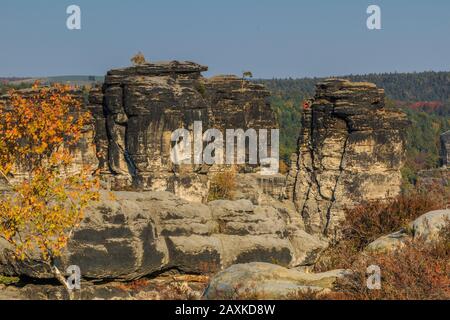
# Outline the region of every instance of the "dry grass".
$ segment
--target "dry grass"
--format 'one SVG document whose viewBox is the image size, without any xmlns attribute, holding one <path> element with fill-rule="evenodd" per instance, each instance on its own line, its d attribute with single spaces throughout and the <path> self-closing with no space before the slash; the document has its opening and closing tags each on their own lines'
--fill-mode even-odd
<svg viewBox="0 0 450 320">
<path fill-rule="evenodd" d="M 337 281 L 334 292 L 319 294 L 312 292 L 300 292 L 289 297 L 293 300 L 450 300 L 450 223 L 443 230 L 441 241 L 434 243 L 426 243 L 422 241 L 412 241 L 402 248 L 386 254 L 377 254 L 361 255 L 353 262 L 351 275 Z M 376 265 L 380 267 L 381 273 L 381 290 L 369 290 L 366 284 L 367 278 L 366 270 L 369 265 Z"/>
<path fill-rule="evenodd" d="M 417 189 L 384 203 L 377 201 L 363 204 L 353 209 L 347 211 L 346 219 L 342 224 L 343 232 L 341 238 L 330 247 L 315 267 L 315 271 L 323 271 L 339 268 L 353 269 L 353 274 L 337 281 L 335 292 L 319 296 L 312 293 L 300 293 L 293 298 L 309 300 L 313 299 L 388 300 L 413 300 L 450 299 L 450 223 L 441 230 L 440 241 L 432 243 L 427 243 L 419 239 L 412 240 L 403 247 L 389 253 L 368 253 L 362 250 L 371 242 L 381 236 L 405 228 L 406 224 L 429 211 L 445 208 L 450 195 L 437 186 L 427 190 Z M 366 285 L 367 277 L 366 271 L 369 265 L 377 265 L 381 268 L 382 285 L 381 290 L 369 290 Z"/>
<path fill-rule="evenodd" d="M 331 246 L 325 252 L 315 267 L 315 271 L 321 272 L 333 269 L 342 268 L 349 268 L 358 257 L 358 254 L 370 243 L 382 236 L 406 228 L 407 224 L 427 212 L 440 209 L 445 208 L 449 200 L 450 196 L 446 190 L 439 186 L 433 186 L 428 189 L 417 188 L 407 193 L 402 194 L 388 201 L 377 201 L 367 202 L 346 211 L 346 218 L 341 224 L 340 228 L 342 232 L 339 239 L 335 239 Z"/>
<path fill-rule="evenodd" d="M 279 170 L 280 174 L 287 174 L 289 171 L 289 166 L 282 160 L 280 160 L 279 163 Z"/>
<path fill-rule="evenodd" d="M 224 171 L 216 173 L 213 177 L 211 181 L 209 193 L 208 197 L 208 201 L 221 200 L 230 200 L 233 198 L 234 192 L 236 188 L 236 173 L 234 169 L 229 169 Z"/>
</svg>

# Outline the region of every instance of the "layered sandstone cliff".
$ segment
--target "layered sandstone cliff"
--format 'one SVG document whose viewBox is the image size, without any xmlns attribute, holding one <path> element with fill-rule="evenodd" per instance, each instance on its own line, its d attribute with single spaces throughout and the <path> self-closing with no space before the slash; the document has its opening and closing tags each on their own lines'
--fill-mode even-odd
<svg viewBox="0 0 450 320">
<path fill-rule="evenodd" d="M 154 64 L 146 64 L 128 68 L 108 71 L 102 90 L 92 90 L 90 97 L 90 106 L 96 117 L 96 140 L 102 176 L 109 176 L 109 182 L 112 190 L 137 190 L 170 191 L 190 200 L 201 201 L 207 197 L 207 189 L 209 166 L 201 165 L 178 166 L 173 164 L 170 159 L 171 135 L 176 129 L 183 128 L 193 131 L 194 122 L 201 122 L 204 131 L 210 128 L 216 128 L 225 133 L 225 129 L 272 129 L 277 127 L 275 116 L 266 99 L 270 94 L 263 86 L 246 81 L 233 76 L 220 76 L 209 79 L 202 77 L 201 72 L 206 71 L 207 67 L 190 62 L 173 61 Z"/>
<path fill-rule="evenodd" d="M 318 84 L 316 94 L 309 107 L 305 108 L 298 145 L 298 150 L 293 159 L 287 182 L 287 195 L 295 204 L 298 211 L 302 216 L 309 232 L 329 234 L 344 215 L 344 208 L 366 200 L 380 199 L 397 195 L 400 190 L 401 180 L 400 170 L 404 160 L 404 139 L 403 132 L 408 123 L 404 114 L 397 111 L 386 109 L 384 103 L 384 91 L 369 83 L 353 83 L 346 80 L 330 79 Z"/>
</svg>

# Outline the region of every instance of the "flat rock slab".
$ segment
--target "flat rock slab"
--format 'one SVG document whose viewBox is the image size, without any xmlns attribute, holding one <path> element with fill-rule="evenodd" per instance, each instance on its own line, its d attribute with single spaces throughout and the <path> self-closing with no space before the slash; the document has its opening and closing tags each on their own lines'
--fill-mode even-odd
<svg viewBox="0 0 450 320">
<path fill-rule="evenodd" d="M 421 216 L 409 224 L 407 229 L 401 230 L 381 237 L 371 243 L 366 247 L 366 251 L 373 252 L 388 252 L 402 247 L 409 241 L 419 239 L 428 242 L 430 242 L 438 240 L 442 229 L 448 223 L 450 223 L 450 210 L 435 210 L 437 211 L 432 211 Z"/>
<path fill-rule="evenodd" d="M 240 264 L 234 265 L 227 269 L 217 274 L 211 281 L 204 294 L 204 298 L 213 300 L 218 299 L 285 299 L 299 292 L 312 291 L 318 292 L 330 290 L 337 279 L 346 275 L 349 271 L 341 270 L 335 270 L 323 273 L 316 274 L 303 272 L 296 269 L 290 269 L 267 263 L 256 263 Z"/>
</svg>

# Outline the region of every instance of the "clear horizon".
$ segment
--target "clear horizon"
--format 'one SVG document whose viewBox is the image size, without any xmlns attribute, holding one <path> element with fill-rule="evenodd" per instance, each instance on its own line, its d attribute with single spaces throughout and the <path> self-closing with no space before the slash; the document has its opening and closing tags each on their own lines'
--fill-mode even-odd
<svg viewBox="0 0 450 320">
<path fill-rule="evenodd" d="M 66 0 L 56 2 L 49 0 L 31 2 L 24 0 L 3 0 L 0 6 L 0 27 L 3 45 L 0 51 L 0 77 L 43 77 L 67 75 L 103 75 L 110 69 L 129 66 L 132 55 L 141 50 L 150 61 L 163 60 L 188 60 L 207 65 L 209 69 L 205 76 L 220 74 L 240 74 L 245 70 L 251 70 L 257 79 L 341 76 L 355 74 L 438 71 L 450 71 L 450 43 L 446 41 L 450 32 L 450 2 L 445 0 L 422 1 L 352 0 L 344 1 L 282 0 L 278 1 L 258 0 L 215 2 L 203 0 L 183 1 L 179 0 L 142 2 L 137 0 L 122 1 L 112 0 L 108 1 Z M 371 3 L 381 6 L 382 30 L 367 30 L 367 8 Z M 81 7 L 82 30 L 68 30 L 66 9 L 71 3 Z"/>
</svg>

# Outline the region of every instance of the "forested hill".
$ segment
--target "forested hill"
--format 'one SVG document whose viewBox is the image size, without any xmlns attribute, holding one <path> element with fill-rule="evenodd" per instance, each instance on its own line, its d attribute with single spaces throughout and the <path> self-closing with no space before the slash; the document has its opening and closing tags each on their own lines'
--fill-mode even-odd
<svg viewBox="0 0 450 320">
<path fill-rule="evenodd" d="M 424 72 L 422 73 L 397 73 L 383 74 L 353 75 L 342 77 L 353 81 L 365 81 L 374 83 L 380 88 L 384 88 L 387 96 L 386 103 L 388 107 L 401 109 L 406 112 L 411 124 L 407 129 L 407 159 L 406 164 L 402 172 L 406 183 L 410 184 L 415 182 L 418 171 L 436 167 L 439 163 L 440 134 L 450 129 L 450 72 Z M 288 79 L 254 80 L 265 85 L 272 92 L 271 105 L 277 115 L 280 128 L 280 153 L 284 162 L 289 163 L 290 156 L 296 149 L 297 139 L 300 128 L 303 100 L 314 96 L 316 83 L 324 79 L 318 78 L 307 78 L 303 79 Z"/>
<path fill-rule="evenodd" d="M 353 75 L 338 77 L 356 81 L 365 81 L 374 83 L 379 87 L 385 89 L 387 97 L 393 100 L 406 101 L 446 101 L 450 99 L 450 72 L 423 72 L 419 73 L 391 73 L 358 75 Z M 286 98 L 310 97 L 314 95 L 315 88 L 315 84 L 324 78 L 304 78 L 302 79 L 286 79 L 256 80 L 257 82 L 265 84 L 270 91 L 275 95 L 280 95 Z"/>
</svg>

